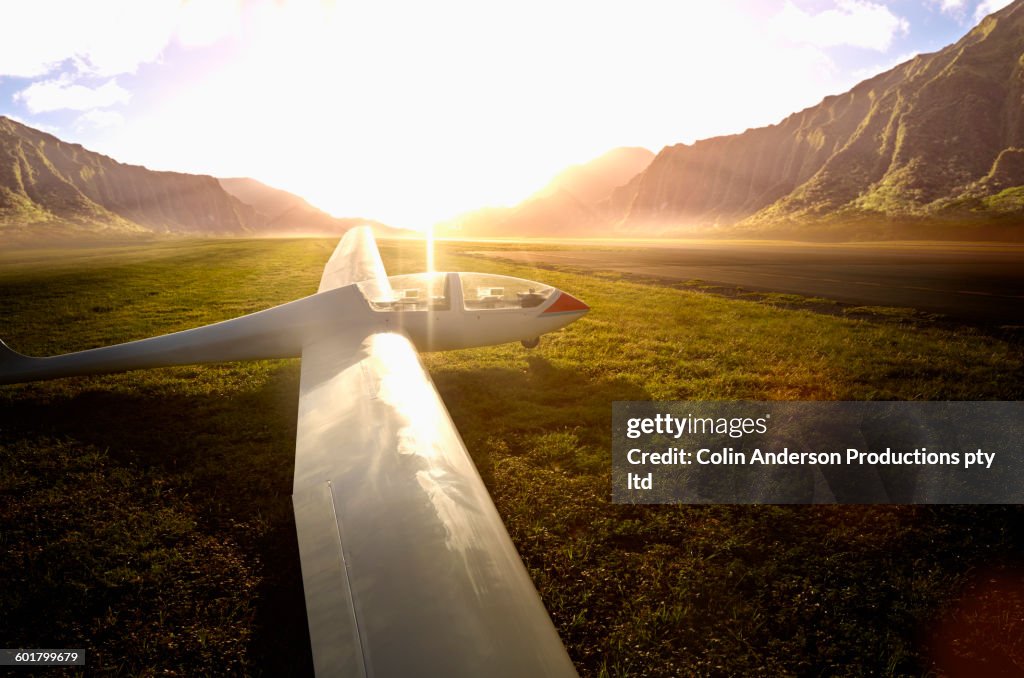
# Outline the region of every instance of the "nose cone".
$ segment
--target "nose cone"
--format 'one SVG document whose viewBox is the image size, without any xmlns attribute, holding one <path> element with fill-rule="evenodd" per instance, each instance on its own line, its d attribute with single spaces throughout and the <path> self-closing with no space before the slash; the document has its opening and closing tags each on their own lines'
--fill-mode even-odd
<svg viewBox="0 0 1024 678">
<path fill-rule="evenodd" d="M 590 310 L 588 305 L 576 298 L 560 290 L 556 299 L 542 314 L 542 316 L 547 316 L 567 314 L 575 314 L 582 315 Z"/>
</svg>

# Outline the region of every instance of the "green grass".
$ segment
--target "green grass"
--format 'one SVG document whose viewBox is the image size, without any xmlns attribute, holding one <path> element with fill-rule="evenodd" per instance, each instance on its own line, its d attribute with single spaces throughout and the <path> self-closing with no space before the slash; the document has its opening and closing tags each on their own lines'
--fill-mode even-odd
<svg viewBox="0 0 1024 678">
<path fill-rule="evenodd" d="M 815 313 L 786 298 L 738 300 L 596 274 L 532 269 L 464 254 L 473 244 L 439 245 L 439 268 L 507 273 L 550 283 L 586 300 L 593 312 L 529 352 L 517 344 L 424 356 L 427 365 L 582 675 L 918 675 L 961 666 L 983 675 L 1004 663 L 1024 671 L 1019 625 L 1024 609 L 1016 566 L 1024 541 L 1018 507 L 856 507 L 622 506 L 610 504 L 610 421 L 612 400 L 678 399 L 1022 399 L 1024 358 L 1020 347 L 969 328 L 953 329 Z M 86 647 L 91 675 L 308 675 L 311 669 L 290 497 L 298 387 L 298 361 L 187 367 L 0 388 L 0 640 L 2 645 Z M 317 240 L 172 242 L 97 249 L 0 253 L 0 336 L 23 353 L 46 354 L 139 338 L 235 316 L 314 292 L 333 243 Z M 381 250 L 392 275 L 422 269 L 421 250 L 386 242 Z"/>
</svg>

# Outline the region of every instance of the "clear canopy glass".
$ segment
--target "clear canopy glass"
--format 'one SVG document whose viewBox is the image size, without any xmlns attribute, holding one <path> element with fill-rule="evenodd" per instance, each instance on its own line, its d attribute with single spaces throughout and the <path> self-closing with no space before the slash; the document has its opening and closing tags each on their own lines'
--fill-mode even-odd
<svg viewBox="0 0 1024 678">
<path fill-rule="evenodd" d="M 388 285 L 382 285 L 373 280 L 357 283 L 372 309 L 380 311 L 407 311 L 450 310 L 452 301 L 449 274 L 440 272 L 392 276 L 387 279 Z M 508 276 L 478 273 L 458 273 L 464 309 L 473 311 L 529 308 L 539 306 L 550 297 L 554 289 L 547 285 Z"/>
<path fill-rule="evenodd" d="M 391 293 L 381 293 L 377 285 L 358 284 L 372 307 L 376 310 L 407 311 L 444 310 L 450 309 L 450 298 L 447 274 L 440 272 L 392 276 L 388 278 Z"/>
<path fill-rule="evenodd" d="M 540 305 L 550 296 L 554 288 L 538 283 L 513 277 L 479 273 L 460 273 L 460 279 L 465 310 L 475 310 L 528 308 Z"/>
</svg>

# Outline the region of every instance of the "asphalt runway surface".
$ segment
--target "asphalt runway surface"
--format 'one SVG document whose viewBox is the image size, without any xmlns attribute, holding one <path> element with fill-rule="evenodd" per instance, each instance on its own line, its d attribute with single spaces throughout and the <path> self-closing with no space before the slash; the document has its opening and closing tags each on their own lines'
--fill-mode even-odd
<svg viewBox="0 0 1024 678">
<path fill-rule="evenodd" d="M 524 262 L 570 266 L 593 270 L 615 271 L 682 281 L 697 280 L 763 292 L 780 292 L 831 299 L 851 304 L 911 308 L 974 323 L 1004 326 L 1024 326 L 1024 246 L 997 244 L 904 243 L 889 245 L 830 245 L 778 243 L 730 243 L 701 241 L 693 243 L 621 248 L 583 246 L 579 249 L 482 252 L 477 253 Z"/>
</svg>

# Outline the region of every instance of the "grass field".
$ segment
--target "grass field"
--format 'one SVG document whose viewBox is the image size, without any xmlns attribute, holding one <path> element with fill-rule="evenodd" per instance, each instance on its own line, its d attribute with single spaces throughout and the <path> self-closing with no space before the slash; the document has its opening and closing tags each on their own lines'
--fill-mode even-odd
<svg viewBox="0 0 1024 678">
<path fill-rule="evenodd" d="M 1024 349 L 978 329 L 921 325 L 901 313 L 846 318 L 764 298 L 750 301 L 626 280 L 616 275 L 529 268 L 466 255 L 470 244 L 439 245 L 438 268 L 497 272 L 545 281 L 591 304 L 592 313 L 529 351 L 516 344 L 423 357 L 582 676 L 737 675 L 1012 675 L 1024 672 L 1024 513 L 1017 507 L 622 506 L 610 504 L 610 421 L 612 400 L 680 399 L 925 400 L 1023 399 Z M 89 675 L 311 675 L 304 606 L 290 501 L 298 386 L 297 360 L 165 369 L 0 388 L 0 647 L 86 647 Z M 334 242 L 317 240 L 167 242 L 146 246 L 0 253 L 0 335 L 13 349 L 40 356 L 171 332 L 253 311 L 314 292 Z M 423 251 L 407 244 L 381 243 L 390 274 L 423 270 Z"/>
</svg>

